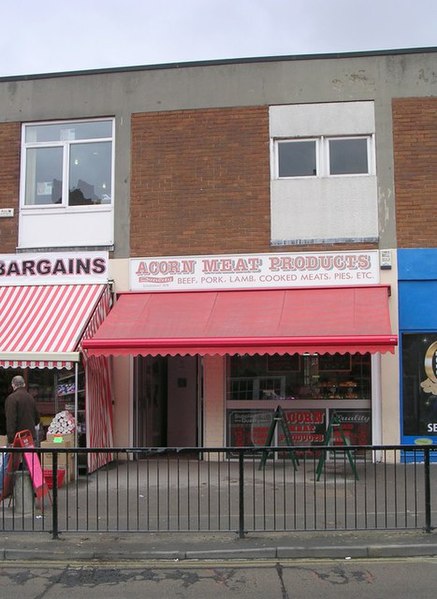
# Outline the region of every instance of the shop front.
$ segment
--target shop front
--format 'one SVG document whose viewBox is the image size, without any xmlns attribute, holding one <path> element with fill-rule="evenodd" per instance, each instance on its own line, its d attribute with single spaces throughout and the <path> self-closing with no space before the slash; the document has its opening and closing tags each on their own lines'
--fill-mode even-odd
<svg viewBox="0 0 437 599">
<path fill-rule="evenodd" d="M 401 422 L 402 440 L 403 444 L 430 445 L 437 445 L 437 312 L 435 308 L 435 299 L 437 292 L 437 249 L 409 249 L 398 251 L 399 277 L 399 319 L 401 362 Z"/>
<path fill-rule="evenodd" d="M 323 443 L 325 430 L 335 414 L 341 423 L 344 434 L 351 445 L 368 445 L 372 443 L 371 413 L 371 354 L 347 353 L 326 354 L 307 353 L 294 355 L 232 356 L 228 358 L 227 371 L 227 439 L 230 446 L 264 446 L 276 406 L 282 407 L 293 444 L 298 447 Z M 274 445 L 282 445 L 285 441 L 281 428 L 275 428 Z"/>
<path fill-rule="evenodd" d="M 295 445 L 305 445 L 321 442 L 328 423 L 335 412 L 352 444 L 376 443 L 374 430 L 381 426 L 381 375 L 380 354 L 394 351 L 397 341 L 390 324 L 390 286 L 379 282 L 379 252 L 363 252 L 247 255 L 132 259 L 130 263 L 130 291 L 119 294 L 113 309 L 95 335 L 83 343 L 90 356 L 132 357 L 134 382 L 133 410 L 138 444 L 144 439 L 151 440 L 150 445 L 183 446 L 182 437 L 171 433 L 172 428 L 184 428 L 190 422 L 193 433 L 186 445 L 223 446 L 262 446 L 275 409 L 279 406 L 284 410 Z M 141 436 L 141 431 L 148 428 L 152 433 Z M 280 435 L 274 442 L 283 443 Z"/>
<path fill-rule="evenodd" d="M 66 410 L 75 416 L 75 445 L 111 447 L 112 442 L 109 370 L 100 358 L 87 360 L 82 351 L 82 341 L 94 333 L 110 309 L 111 295 L 107 280 L 108 257 L 106 253 L 84 252 L 79 255 L 67 253 L 0 255 L 0 354 L 1 426 L 4 433 L 4 401 L 10 390 L 11 379 L 17 374 L 23 375 L 29 390 L 35 397 L 41 417 L 42 430 L 39 436 L 43 439 L 55 415 Z M 92 458 L 85 467 L 93 469 L 97 466 Z M 105 427 L 100 426 L 105 421 Z"/>
</svg>

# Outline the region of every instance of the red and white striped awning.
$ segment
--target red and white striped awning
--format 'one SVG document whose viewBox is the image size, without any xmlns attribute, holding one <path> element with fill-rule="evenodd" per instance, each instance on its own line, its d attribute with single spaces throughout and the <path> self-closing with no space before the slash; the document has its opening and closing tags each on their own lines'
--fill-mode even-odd
<svg viewBox="0 0 437 599">
<path fill-rule="evenodd" d="M 103 284 L 75 285 L 6 286 L 0 288 L 0 367 L 6 368 L 10 367 L 51 368 L 70 368 L 80 360 L 79 346 L 83 335 L 107 286 Z"/>
</svg>

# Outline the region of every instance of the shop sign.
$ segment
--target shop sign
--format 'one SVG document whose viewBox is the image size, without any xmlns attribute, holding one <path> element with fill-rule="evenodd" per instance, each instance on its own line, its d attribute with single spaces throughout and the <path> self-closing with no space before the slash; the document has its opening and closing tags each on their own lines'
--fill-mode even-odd
<svg viewBox="0 0 437 599">
<path fill-rule="evenodd" d="M 60 252 L 47 253 L 0 254 L 0 286 L 59 284 L 74 284 L 105 283 L 108 279 L 108 252 L 78 252 L 74 253 Z"/>
<path fill-rule="evenodd" d="M 371 410 L 340 410 L 336 409 L 335 411 L 331 410 L 329 415 L 330 419 L 335 415 L 341 427 L 344 437 L 347 438 L 350 445 L 371 445 Z M 333 444 L 343 445 L 343 440 L 339 431 L 334 426 Z"/>
<path fill-rule="evenodd" d="M 273 417 L 273 410 L 230 410 L 228 414 L 229 445 L 233 447 L 265 447 Z M 297 446 L 307 446 L 313 443 L 323 444 L 326 427 L 326 411 L 314 409 L 301 409 L 299 410 L 284 410 L 284 414 L 293 444 Z M 286 445 L 286 443 L 282 430 L 277 426 L 278 436 L 272 444 Z"/>
<path fill-rule="evenodd" d="M 130 289 L 134 291 L 161 291 L 165 290 L 178 291 L 190 290 L 267 288 L 366 285 L 379 283 L 379 271 L 378 250 L 357 252 L 290 253 L 230 255 L 138 258 L 129 260 Z"/>
<path fill-rule="evenodd" d="M 273 416 L 273 411 L 267 410 L 234 410 L 228 412 L 228 444 L 232 447 L 264 447 L 266 443 Z"/>
<path fill-rule="evenodd" d="M 265 447 L 273 417 L 273 412 L 269 410 L 230 410 L 228 414 L 228 426 L 229 434 L 228 439 L 230 447 Z M 283 411 L 293 446 L 300 447 L 324 444 L 327 425 L 325 409 L 296 409 Z M 341 425 L 343 433 L 351 445 L 371 445 L 371 410 L 346 410 L 335 410 L 335 414 Z M 277 444 L 281 446 L 287 445 L 284 435 L 280 427 L 276 427 L 278 436 L 272 444 Z M 332 445 L 343 444 L 343 439 L 335 428 L 332 440 Z M 330 409 L 329 418 L 333 415 Z"/>
<path fill-rule="evenodd" d="M 326 426 L 325 421 L 326 414 L 325 410 L 309 410 L 285 410 L 284 413 L 291 439 L 295 446 L 306 446 L 314 443 L 323 444 Z M 281 431 L 278 440 L 280 445 L 286 444 L 284 436 Z"/>
</svg>

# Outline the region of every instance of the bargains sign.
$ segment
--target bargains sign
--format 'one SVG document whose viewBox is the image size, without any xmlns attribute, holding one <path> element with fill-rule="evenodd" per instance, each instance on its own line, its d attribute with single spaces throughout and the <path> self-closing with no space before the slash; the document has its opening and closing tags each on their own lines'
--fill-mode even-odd
<svg viewBox="0 0 437 599">
<path fill-rule="evenodd" d="M 108 252 L 81 252 L 79 253 L 48 253 L 0 255 L 0 286 L 43 284 L 75 284 L 106 283 L 108 278 Z"/>
</svg>

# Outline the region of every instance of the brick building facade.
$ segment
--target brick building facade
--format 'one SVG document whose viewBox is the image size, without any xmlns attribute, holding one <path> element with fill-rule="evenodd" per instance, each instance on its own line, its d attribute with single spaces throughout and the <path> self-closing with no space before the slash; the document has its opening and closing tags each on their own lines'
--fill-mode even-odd
<svg viewBox="0 0 437 599">
<path fill-rule="evenodd" d="M 436 171 L 437 167 L 437 98 L 395 98 L 393 102 L 393 135 L 397 236 L 397 245 L 401 248 L 436 248 L 436 243 L 433 224 L 437 219 L 437 208 L 434 201 L 437 191 Z"/>
<path fill-rule="evenodd" d="M 20 170 L 20 124 L 16 122 L 12 123 L 0 123 L 0 158 L 2 165 L 2 180 L 0 188 L 0 209 L 5 208 L 12 208 L 14 211 L 14 217 L 9 219 L 0 220 L 0 229 L 1 253 L 14 253 L 17 245 L 18 218 L 19 212 L 19 192 Z"/>
<path fill-rule="evenodd" d="M 295 442 L 312 443 L 321 432 L 310 423 L 328 423 L 334 411 L 344 416 L 352 443 L 437 442 L 433 412 L 428 409 L 437 379 L 432 353 L 437 332 L 434 285 L 437 281 L 434 228 L 437 155 L 435 48 L 351 54 L 254 59 L 44 75 L 0 78 L 0 251 L 3 267 L 0 287 L 79 284 L 71 265 L 79 260 L 108 265 L 105 275 L 117 301 L 98 330 L 96 326 L 83 345 L 111 370 L 104 418 L 116 445 L 195 445 L 258 444 L 277 404 L 285 409 Z M 50 416 L 57 405 L 61 375 L 54 379 L 52 367 L 33 368 L 12 351 L 12 341 L 0 335 L 0 390 L 5 390 L 13 370 L 24 370 L 28 381 L 43 385 Z M 76 399 L 87 411 L 99 403 L 86 395 Z M 39 281 L 41 259 L 52 276 Z M 421 302 L 421 319 L 413 317 L 413 303 Z M 295 422 L 307 418 L 305 435 Z M 86 443 L 96 442 L 88 430 Z"/>
</svg>

